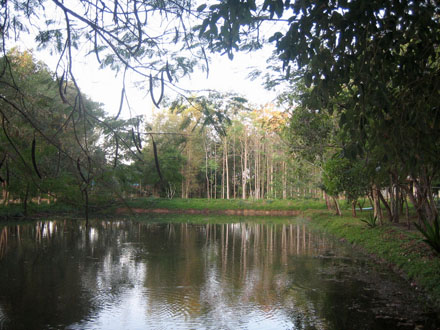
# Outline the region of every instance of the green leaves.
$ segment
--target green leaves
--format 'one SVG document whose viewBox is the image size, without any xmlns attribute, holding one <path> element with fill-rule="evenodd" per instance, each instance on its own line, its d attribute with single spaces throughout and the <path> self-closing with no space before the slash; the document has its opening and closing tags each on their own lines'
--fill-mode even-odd
<svg viewBox="0 0 440 330">
<path fill-rule="evenodd" d="M 361 218 L 360 221 L 364 222 L 367 226 L 371 228 L 375 228 L 377 225 L 377 216 L 375 216 L 371 213 L 369 213 L 367 217 Z"/>
<path fill-rule="evenodd" d="M 434 220 L 432 224 L 427 221 L 426 219 L 422 219 L 423 225 L 418 225 L 420 224 L 414 223 L 414 224 L 419 231 L 420 231 L 425 238 L 423 241 L 431 247 L 439 257 L 440 255 L 440 226 L 438 216 L 434 219 Z"/>
</svg>

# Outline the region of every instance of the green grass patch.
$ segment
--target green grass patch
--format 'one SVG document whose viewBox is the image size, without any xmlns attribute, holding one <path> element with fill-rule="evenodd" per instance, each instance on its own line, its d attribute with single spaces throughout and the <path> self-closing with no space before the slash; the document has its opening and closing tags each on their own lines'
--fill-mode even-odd
<svg viewBox="0 0 440 330">
<path fill-rule="evenodd" d="M 202 224 L 221 224 L 240 223 L 244 222 L 249 223 L 249 222 L 261 224 L 288 224 L 302 222 L 305 220 L 299 218 L 285 217 L 261 216 L 251 216 L 253 217 L 242 216 L 209 215 L 201 215 L 169 214 L 138 214 L 138 215 L 122 217 L 118 217 L 118 219 L 126 219 L 131 221 L 155 223 L 179 223 Z"/>
<path fill-rule="evenodd" d="M 89 210 L 89 215 L 114 215 L 117 208 L 126 208 L 155 209 L 184 210 L 206 210 L 211 211 L 234 210 L 262 210 L 269 211 L 273 210 L 286 211 L 298 210 L 303 211 L 309 209 L 326 209 L 325 201 L 316 199 L 305 199 L 285 200 L 269 199 L 259 200 L 249 199 L 245 200 L 239 199 L 208 199 L 198 198 L 186 199 L 176 198 L 172 199 L 160 198 L 139 198 L 135 199 L 128 199 L 124 202 L 118 201 L 91 203 Z M 43 203 L 39 205 L 32 203 L 28 203 L 28 217 L 36 217 L 50 215 L 61 215 L 70 214 L 76 216 L 84 216 L 84 207 L 80 205 L 75 206 L 59 202 L 49 204 Z M 7 206 L 0 206 L 0 219 L 21 218 L 25 215 L 21 204 L 11 204 Z"/>
<path fill-rule="evenodd" d="M 225 199 L 200 199 L 196 198 L 186 199 L 177 198 L 173 199 L 157 198 L 141 198 L 127 201 L 128 205 L 133 208 L 140 208 L 149 209 L 160 208 L 178 210 L 185 210 L 189 209 L 202 210 L 237 210 L 241 209 L 258 210 L 296 210 L 319 209 L 325 209 L 325 202 L 321 200 L 311 199 L 279 200 L 271 200 L 267 199 L 261 200 L 246 199 L 248 200 L 234 199 L 227 200 Z M 123 203 L 119 203 L 114 207 L 123 207 Z"/>
<path fill-rule="evenodd" d="M 419 232 L 388 224 L 371 228 L 364 223 L 360 221 L 360 218 L 355 218 L 345 215 L 341 217 L 337 217 L 326 211 L 307 211 L 304 215 L 310 219 L 310 225 L 315 228 L 322 230 L 338 238 L 341 238 L 352 244 L 357 246 L 370 255 L 379 260 L 386 263 L 395 270 L 399 272 L 411 282 L 420 286 L 435 303 L 436 305 L 440 306 L 440 260 L 424 242 L 422 237 Z"/>
</svg>

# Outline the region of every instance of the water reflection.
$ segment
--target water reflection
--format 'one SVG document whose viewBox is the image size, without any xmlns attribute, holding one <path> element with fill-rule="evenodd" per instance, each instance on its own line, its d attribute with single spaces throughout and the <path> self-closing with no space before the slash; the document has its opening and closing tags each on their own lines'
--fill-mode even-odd
<svg viewBox="0 0 440 330">
<path fill-rule="evenodd" d="M 43 221 L 32 224 L 3 227 L 0 232 L 0 328 L 9 329 L 191 329 L 381 329 L 397 327 L 400 321 L 395 318 L 378 318 L 371 310 L 386 304 L 385 299 L 366 272 L 373 274 L 362 259 L 353 258 L 340 246 L 323 235 L 310 232 L 303 223 L 279 224 L 246 223 L 193 225 L 189 224 L 157 224 L 126 221 L 95 221 L 87 228 L 83 222 L 67 221 Z M 386 282 L 390 275 L 385 273 L 379 282 Z"/>
</svg>

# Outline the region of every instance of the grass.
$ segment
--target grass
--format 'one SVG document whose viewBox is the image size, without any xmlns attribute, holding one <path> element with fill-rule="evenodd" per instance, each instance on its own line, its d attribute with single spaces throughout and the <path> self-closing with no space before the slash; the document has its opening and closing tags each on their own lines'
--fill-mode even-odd
<svg viewBox="0 0 440 330">
<path fill-rule="evenodd" d="M 440 260 L 423 241 L 420 233 L 414 230 L 410 231 L 406 229 L 389 224 L 372 228 L 368 227 L 358 219 L 345 215 L 341 217 L 337 217 L 323 211 L 309 210 L 305 214 L 310 221 L 311 226 L 318 229 L 323 230 L 336 237 L 344 240 L 356 246 L 377 260 L 385 263 L 406 278 L 412 285 L 421 287 L 436 305 L 440 306 Z"/>
<path fill-rule="evenodd" d="M 127 202 L 130 207 L 135 208 L 140 208 L 151 209 L 156 208 L 175 209 L 188 210 L 186 209 L 205 210 L 236 210 L 240 209 L 259 210 L 296 210 L 319 209 L 325 209 L 325 204 L 322 200 L 310 199 L 286 200 L 272 200 L 268 199 L 260 200 L 246 199 L 248 200 L 234 199 L 227 200 L 225 199 L 204 199 L 198 198 L 184 199 L 176 198 L 171 200 L 162 198 L 145 198 L 141 199 L 135 199 Z M 117 206 L 123 206 L 121 203 Z"/>
<path fill-rule="evenodd" d="M 325 209 L 325 203 L 317 199 L 307 199 L 285 200 L 268 199 L 260 200 L 249 199 L 245 200 L 237 199 L 209 199 L 197 198 L 187 199 L 175 198 L 171 200 L 164 198 L 138 198 L 134 199 L 127 199 L 124 203 L 119 201 L 113 202 L 90 203 L 90 214 L 112 214 L 118 208 L 126 208 L 128 204 L 130 208 L 185 210 L 191 209 L 198 210 L 210 210 L 214 211 L 225 210 L 278 210 L 282 211 L 295 210 L 303 211 L 309 209 Z M 29 216 L 43 214 L 63 214 L 68 213 L 81 214 L 85 211 L 82 206 L 74 206 L 63 203 L 53 203 L 49 205 L 45 203 L 38 205 L 34 203 L 28 203 L 28 212 Z M 0 206 L 0 218 L 11 217 L 23 217 L 23 209 L 21 204 L 11 204 L 7 206 Z"/>
<path fill-rule="evenodd" d="M 288 217 L 260 216 L 255 216 L 251 217 L 241 216 L 209 215 L 189 215 L 174 213 L 176 214 L 147 214 L 149 215 L 141 214 L 127 217 L 127 219 L 134 220 L 139 222 L 162 223 L 180 223 L 203 224 L 216 224 L 239 223 L 252 221 L 252 223 L 267 224 L 287 224 L 292 222 L 292 218 L 296 224 L 298 220 L 294 218 Z"/>
</svg>

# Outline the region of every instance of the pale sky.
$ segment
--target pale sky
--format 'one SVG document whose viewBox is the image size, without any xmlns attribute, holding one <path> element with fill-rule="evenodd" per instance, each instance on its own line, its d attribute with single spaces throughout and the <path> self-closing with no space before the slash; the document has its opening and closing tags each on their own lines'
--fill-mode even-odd
<svg viewBox="0 0 440 330">
<path fill-rule="evenodd" d="M 252 81 L 247 78 L 249 66 L 259 66 L 261 69 L 266 67 L 265 58 L 269 53 L 248 53 L 236 54 L 232 62 L 225 56 L 215 56 L 210 65 L 209 77 L 207 78 L 205 72 L 198 71 L 193 73 L 190 78 L 186 78 L 179 81 L 178 86 L 184 89 L 196 90 L 211 89 L 224 92 L 231 91 L 242 95 L 249 100 L 250 104 L 261 105 L 272 102 L 276 96 L 276 92 L 265 90 L 261 80 Z M 85 59 L 79 60 L 74 69 L 76 76 L 83 91 L 95 101 L 105 104 L 105 109 L 110 115 L 114 115 L 118 112 L 122 83 L 121 77 L 115 77 L 115 72 L 108 70 L 100 70 L 92 54 Z M 139 90 L 131 84 L 126 84 L 127 92 L 130 102 L 132 113 L 130 114 L 127 107 L 124 108 L 123 117 L 128 118 L 129 116 L 144 115 L 149 115 L 153 106 L 148 90 Z M 157 90 L 155 95 L 159 95 L 159 90 Z M 145 83 L 148 88 L 148 80 Z"/>
<path fill-rule="evenodd" d="M 275 90 L 269 91 L 264 89 L 261 78 L 252 82 L 247 76 L 251 67 L 266 68 L 266 59 L 270 54 L 269 50 L 250 53 L 237 53 L 232 61 L 225 56 L 216 55 L 212 57 L 209 69 L 209 78 L 206 77 L 206 72 L 196 71 L 188 78 L 182 79 L 178 82 L 178 86 L 184 89 L 195 90 L 211 89 L 223 92 L 231 91 L 243 96 L 253 105 L 262 105 L 273 102 L 277 94 Z M 73 69 L 76 78 L 82 91 L 95 101 L 104 104 L 104 110 L 110 115 L 116 115 L 119 107 L 122 84 L 122 73 L 118 76 L 111 69 L 100 69 L 93 54 L 86 57 L 80 56 L 76 57 Z M 153 106 L 148 90 L 148 81 L 145 81 L 146 90 L 137 89 L 132 83 L 126 83 L 126 92 L 129 99 L 131 112 L 126 105 L 122 113 L 123 118 L 145 114 L 148 119 Z M 54 71 L 58 60 L 57 55 L 50 55 L 43 51 L 33 50 L 34 56 L 48 65 L 50 70 Z M 33 42 L 22 38 L 18 44 L 21 51 L 34 48 Z M 155 94 L 160 94 L 158 89 Z M 167 90 L 169 96 L 171 91 Z"/>
<path fill-rule="evenodd" d="M 250 53 L 236 53 L 232 62 L 227 56 L 211 55 L 211 59 L 208 79 L 205 72 L 194 72 L 190 78 L 181 79 L 177 85 L 183 89 L 195 90 L 210 89 L 222 92 L 232 91 L 245 97 L 252 104 L 257 106 L 273 102 L 277 92 L 264 90 L 261 79 L 253 81 L 247 78 L 249 67 L 257 67 L 263 71 L 266 67 L 266 59 L 271 55 L 271 50 L 267 47 L 262 50 Z M 87 95 L 97 102 L 103 103 L 105 111 L 110 115 L 116 115 L 119 108 L 122 85 L 122 73 L 117 78 L 114 72 L 109 69 L 99 69 L 99 65 L 94 55 L 84 56 L 89 45 L 83 45 L 74 55 L 73 72 L 83 93 Z M 126 83 L 126 93 L 129 99 L 131 112 L 125 104 L 121 116 L 125 118 L 140 115 L 145 115 L 147 119 L 152 111 L 153 105 L 148 92 L 149 82 L 145 81 L 146 88 L 141 90 L 130 83 Z M 32 38 L 38 33 L 36 25 L 28 27 L 32 30 L 32 37 L 26 33 L 22 33 L 17 44 L 22 52 L 27 49 L 36 49 L 36 44 Z M 54 71 L 59 57 L 55 54 L 51 55 L 47 52 L 34 50 L 34 56 L 48 65 L 50 70 Z M 159 95 L 159 89 L 155 94 Z M 167 95 L 173 99 L 173 95 Z"/>
</svg>

